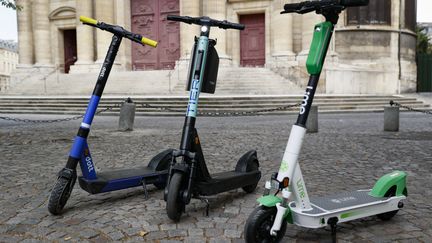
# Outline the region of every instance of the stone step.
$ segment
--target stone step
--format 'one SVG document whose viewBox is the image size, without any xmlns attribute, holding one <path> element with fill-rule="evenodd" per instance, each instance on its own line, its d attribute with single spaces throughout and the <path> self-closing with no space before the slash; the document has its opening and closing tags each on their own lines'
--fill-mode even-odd
<svg viewBox="0 0 432 243">
<path fill-rule="evenodd" d="M 34 114 L 67 114 L 80 115 L 84 113 L 87 103 L 87 98 L 80 97 L 50 98 L 38 97 L 18 99 L 20 97 L 0 97 L 0 113 L 10 114 L 11 113 L 23 114 L 27 113 Z M 240 113 L 244 112 L 251 113 L 257 111 L 282 107 L 299 102 L 302 96 L 288 96 L 282 97 L 274 96 L 262 97 L 264 96 L 238 97 L 219 97 L 204 97 L 200 102 L 200 110 L 202 114 L 206 115 L 217 113 Z M 318 96 L 315 100 L 314 104 L 319 106 L 319 110 L 324 113 L 349 112 L 383 111 L 383 107 L 388 105 L 389 101 L 393 100 L 417 109 L 430 109 L 430 107 L 415 99 L 398 96 Z M 184 116 L 186 103 L 187 101 L 186 97 L 142 97 L 134 99 L 137 104 L 137 115 L 147 115 L 151 116 L 155 115 Z M 118 105 L 124 100 L 118 97 L 106 97 L 100 102 L 99 111 L 108 107 L 114 107 L 102 114 L 106 115 L 118 115 L 119 109 Z M 274 114 L 297 113 L 299 108 L 294 107 L 287 110 L 277 110 L 270 112 L 261 112 L 258 114 Z M 149 104 L 150 107 L 141 106 L 140 103 Z"/>
<path fill-rule="evenodd" d="M 199 107 L 203 109 L 209 109 L 213 108 L 224 109 L 234 108 L 238 109 L 247 108 L 271 108 L 297 104 L 294 102 L 266 102 L 264 103 L 200 103 Z M 13 109 L 25 108 L 46 109 L 72 109 L 76 108 L 85 109 L 87 105 L 86 103 L 77 104 L 75 103 L 23 103 L 19 104 L 15 103 L 6 103 L 0 102 L 0 110 L 8 108 Z M 322 107 L 336 107 L 349 106 L 353 107 L 358 106 L 381 106 L 388 105 L 388 102 L 365 101 L 361 102 L 320 102 L 318 101 L 313 104 Z M 187 102 L 185 99 L 184 101 L 175 103 L 164 103 L 142 102 L 136 102 L 137 109 L 144 108 L 182 108 L 186 107 Z M 121 102 L 115 102 L 107 103 L 101 102 L 98 108 L 103 108 L 119 106 Z M 424 105 L 421 101 L 398 101 L 404 105 L 413 106 Z"/>
</svg>

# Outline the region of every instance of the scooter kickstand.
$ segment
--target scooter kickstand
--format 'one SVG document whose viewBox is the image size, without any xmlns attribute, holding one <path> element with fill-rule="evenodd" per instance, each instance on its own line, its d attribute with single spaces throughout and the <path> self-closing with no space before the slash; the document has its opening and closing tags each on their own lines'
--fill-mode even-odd
<svg viewBox="0 0 432 243">
<path fill-rule="evenodd" d="M 209 215 L 210 204 L 208 199 L 206 198 L 204 198 L 200 197 L 199 199 L 206 204 L 206 217 L 210 216 Z"/>
<path fill-rule="evenodd" d="M 141 181 L 144 191 L 145 200 L 148 200 L 149 196 L 148 195 L 148 191 L 146 186 L 145 179 L 141 179 L 143 180 Z"/>
<path fill-rule="evenodd" d="M 328 224 L 329 224 L 331 228 L 332 242 L 335 243 L 337 242 L 337 238 L 336 236 L 337 230 L 337 226 L 338 218 L 336 217 L 332 217 L 334 218 L 329 218 L 328 220 Z"/>
</svg>

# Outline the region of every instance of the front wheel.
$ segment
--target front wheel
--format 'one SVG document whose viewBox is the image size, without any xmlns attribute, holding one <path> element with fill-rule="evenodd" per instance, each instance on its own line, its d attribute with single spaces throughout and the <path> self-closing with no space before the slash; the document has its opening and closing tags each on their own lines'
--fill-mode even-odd
<svg viewBox="0 0 432 243">
<path fill-rule="evenodd" d="M 166 207 L 167 213 L 169 218 L 174 221 L 177 222 L 179 221 L 183 211 L 184 211 L 185 205 L 180 194 L 181 192 L 182 185 L 183 179 L 183 174 L 181 173 L 174 173 L 171 178 L 168 187 L 167 202 Z"/>
<path fill-rule="evenodd" d="M 63 177 L 59 177 L 56 182 L 51 192 L 51 193 L 48 204 L 48 210 L 51 214 L 55 215 L 59 215 L 62 211 L 65 205 L 71 194 L 73 187 L 75 183 L 75 179 L 74 178 L 68 179 Z"/>
<path fill-rule="evenodd" d="M 287 228 L 287 221 L 283 220 L 281 227 L 276 236 L 271 236 L 270 231 L 276 218 L 277 208 L 275 207 L 270 207 L 260 206 L 253 211 L 247 220 L 245 226 L 245 242 L 250 243 L 263 243 L 280 242 L 284 236 Z"/>
</svg>

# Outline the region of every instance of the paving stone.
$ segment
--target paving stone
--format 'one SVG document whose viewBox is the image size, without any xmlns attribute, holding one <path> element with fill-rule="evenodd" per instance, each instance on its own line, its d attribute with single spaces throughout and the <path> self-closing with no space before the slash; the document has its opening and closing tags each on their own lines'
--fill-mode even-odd
<svg viewBox="0 0 432 243">
<path fill-rule="evenodd" d="M 188 235 L 191 236 L 203 236 L 204 234 L 204 230 L 199 228 L 189 228 L 188 231 Z"/>
<path fill-rule="evenodd" d="M 61 231 L 57 231 L 52 233 L 48 235 L 47 234 L 47 238 L 50 240 L 57 240 L 61 238 L 67 234 L 67 233 Z"/>
<path fill-rule="evenodd" d="M 99 232 L 97 232 L 91 229 L 85 229 L 81 231 L 80 230 L 79 235 L 82 237 L 86 239 L 89 239 L 97 236 L 98 234 L 99 236 Z"/>
<path fill-rule="evenodd" d="M 108 235 L 112 240 L 117 241 L 125 237 L 123 233 L 119 231 L 113 231 L 115 232 L 110 232 Z"/>
<path fill-rule="evenodd" d="M 187 236 L 187 232 L 186 230 L 182 230 L 178 229 L 176 230 L 168 230 L 168 233 L 169 237 L 182 237 Z"/>
<path fill-rule="evenodd" d="M 241 231 L 235 230 L 226 230 L 225 229 L 224 234 L 227 238 L 240 238 L 240 237 L 242 233 Z"/>
</svg>

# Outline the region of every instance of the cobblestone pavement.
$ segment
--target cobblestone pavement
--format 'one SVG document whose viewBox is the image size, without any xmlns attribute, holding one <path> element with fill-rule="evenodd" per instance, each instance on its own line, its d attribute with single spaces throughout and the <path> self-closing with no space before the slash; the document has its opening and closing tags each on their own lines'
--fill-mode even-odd
<svg viewBox="0 0 432 243">
<path fill-rule="evenodd" d="M 62 216 L 51 216 L 47 210 L 47 200 L 58 171 L 64 166 L 71 143 L 81 121 L 75 121 L 52 124 L 21 124 L 0 120 L 0 152 L 1 156 L 0 183 L 0 242 L 45 242 L 49 241 L 70 242 L 98 242 L 115 241 L 138 242 L 243 242 L 243 229 L 246 218 L 256 205 L 255 199 L 261 195 L 265 179 L 278 169 L 291 126 L 295 120 L 295 116 L 263 116 L 259 117 L 199 118 L 197 123 L 209 169 L 213 172 L 221 171 L 225 168 L 233 168 L 240 155 L 250 149 L 257 149 L 263 177 L 255 193 L 247 194 L 240 190 L 220 194 L 210 199 L 211 207 L 209 217 L 204 216 L 205 204 L 196 199 L 189 205 L 180 223 L 173 224 L 166 215 L 162 192 L 151 187 L 149 200 L 145 201 L 143 190 L 138 188 L 90 196 L 76 185 Z M 401 131 L 396 133 L 383 132 L 383 113 L 364 114 L 320 115 L 319 133 L 307 135 L 300 160 L 310 195 L 320 195 L 355 189 L 370 189 L 378 177 L 395 169 L 408 171 L 408 198 L 403 209 L 390 221 L 384 222 L 372 217 L 341 224 L 338 234 L 339 242 L 432 242 L 432 129 L 432 116 L 414 113 L 402 113 L 401 118 Z M 165 149 L 178 146 L 183 118 L 172 118 L 140 117 L 136 119 L 135 130 L 131 132 L 117 132 L 117 117 L 102 117 L 96 117 L 89 141 L 97 169 L 129 167 L 146 164 L 153 155 Z M 328 242 L 331 236 L 328 229 L 307 229 L 290 225 L 283 242 Z M 54 118 L 47 116 L 27 115 L 20 118 Z"/>
</svg>

